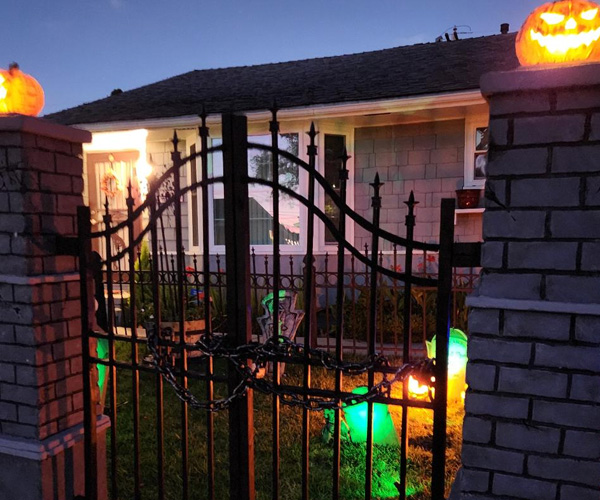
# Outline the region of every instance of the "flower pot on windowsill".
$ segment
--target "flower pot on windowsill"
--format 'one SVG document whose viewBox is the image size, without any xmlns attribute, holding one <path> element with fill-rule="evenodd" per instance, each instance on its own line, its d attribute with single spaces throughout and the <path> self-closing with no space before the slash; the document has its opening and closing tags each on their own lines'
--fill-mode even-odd
<svg viewBox="0 0 600 500">
<path fill-rule="evenodd" d="M 481 189 L 469 188 L 463 188 L 465 189 L 456 190 L 457 202 L 459 209 L 465 209 L 474 208 L 478 207 L 481 193 Z"/>
</svg>

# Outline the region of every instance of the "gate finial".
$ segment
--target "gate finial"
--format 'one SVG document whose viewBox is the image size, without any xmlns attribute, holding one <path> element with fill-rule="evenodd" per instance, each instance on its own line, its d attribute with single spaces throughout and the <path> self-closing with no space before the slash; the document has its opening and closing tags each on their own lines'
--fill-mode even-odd
<svg viewBox="0 0 600 500">
<path fill-rule="evenodd" d="M 415 227 L 415 223 L 414 208 L 419 202 L 415 200 L 414 193 L 411 189 L 408 201 L 405 201 L 404 204 L 406 204 L 408 208 L 408 213 L 405 219 L 405 226 Z"/>
<path fill-rule="evenodd" d="M 372 198 L 372 207 L 376 208 L 380 208 L 381 206 L 381 202 L 380 189 L 383 184 L 380 180 L 379 174 L 377 172 L 374 179 L 374 182 L 369 184 L 374 188 L 374 195 Z"/>
<path fill-rule="evenodd" d="M 349 180 L 348 179 L 348 175 L 349 175 L 347 167 L 347 162 L 351 157 L 347 154 L 347 150 L 345 146 L 343 150 L 343 151 L 339 158 L 342 162 L 341 168 L 340 168 L 339 172 L 339 176 L 340 182 Z"/>
</svg>

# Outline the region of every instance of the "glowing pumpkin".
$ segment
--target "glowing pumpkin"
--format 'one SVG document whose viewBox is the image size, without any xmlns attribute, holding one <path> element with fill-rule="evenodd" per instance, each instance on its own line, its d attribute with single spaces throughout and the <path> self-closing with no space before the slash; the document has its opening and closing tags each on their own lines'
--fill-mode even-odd
<svg viewBox="0 0 600 500">
<path fill-rule="evenodd" d="M 586 0 L 563 0 L 545 4 L 534 10 L 525 21 L 516 39 L 516 52 L 521 65 L 532 65 L 569 62 L 576 61 L 600 61 L 600 5 Z"/>
<path fill-rule="evenodd" d="M 0 69 L 0 114 L 15 113 L 33 116 L 38 115 L 44 106 L 44 93 L 40 84 L 32 77 L 22 72 L 19 68 L 18 64 L 14 63 L 10 65 L 8 70 Z"/>
</svg>

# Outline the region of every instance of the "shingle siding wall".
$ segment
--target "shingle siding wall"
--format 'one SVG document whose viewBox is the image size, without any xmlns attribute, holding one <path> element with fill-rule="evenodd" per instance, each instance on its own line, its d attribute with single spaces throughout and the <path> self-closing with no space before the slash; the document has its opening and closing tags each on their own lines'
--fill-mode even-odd
<svg viewBox="0 0 600 500">
<path fill-rule="evenodd" d="M 392 233 L 404 236 L 405 232 L 404 219 L 407 210 L 404 204 L 413 190 L 417 201 L 415 239 L 427 241 L 437 241 L 439 234 L 439 213 L 442 198 L 456 198 L 455 190 L 462 187 L 464 176 L 464 159 L 465 127 L 463 119 L 403 125 L 360 128 L 355 129 L 355 210 L 370 221 L 372 189 L 369 185 L 378 172 L 384 185 L 381 190 L 382 196 L 381 226 Z M 481 214 L 459 216 L 455 230 L 457 241 L 481 241 Z M 371 240 L 368 236 L 358 229 L 355 233 L 355 244 L 361 248 Z"/>
<path fill-rule="evenodd" d="M 490 203 L 484 216 L 483 272 L 478 294 L 469 301 L 473 307 L 469 318 L 468 383 L 464 429 L 462 499 L 487 500 L 505 498 L 569 500 L 600 499 L 600 286 L 598 245 L 600 237 L 600 202 L 593 187 L 600 186 L 600 146 L 597 139 L 600 135 L 600 67 L 594 66 L 595 78 L 581 77 L 586 67 L 536 71 L 490 76 L 491 141 L 488 184 L 506 201 L 506 209 Z M 548 82 L 563 81 L 564 88 L 553 89 Z M 586 82 L 588 88 L 568 84 L 573 80 Z M 536 96 L 534 104 L 526 98 L 534 88 Z"/>
</svg>

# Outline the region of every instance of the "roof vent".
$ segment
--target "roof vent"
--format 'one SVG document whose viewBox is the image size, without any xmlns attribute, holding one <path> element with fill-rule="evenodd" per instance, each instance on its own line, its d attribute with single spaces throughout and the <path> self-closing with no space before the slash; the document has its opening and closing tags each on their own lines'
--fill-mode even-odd
<svg viewBox="0 0 600 500">
<path fill-rule="evenodd" d="M 509 23 L 502 23 L 500 26 L 500 33 L 503 34 L 507 34 L 509 31 Z"/>
</svg>

